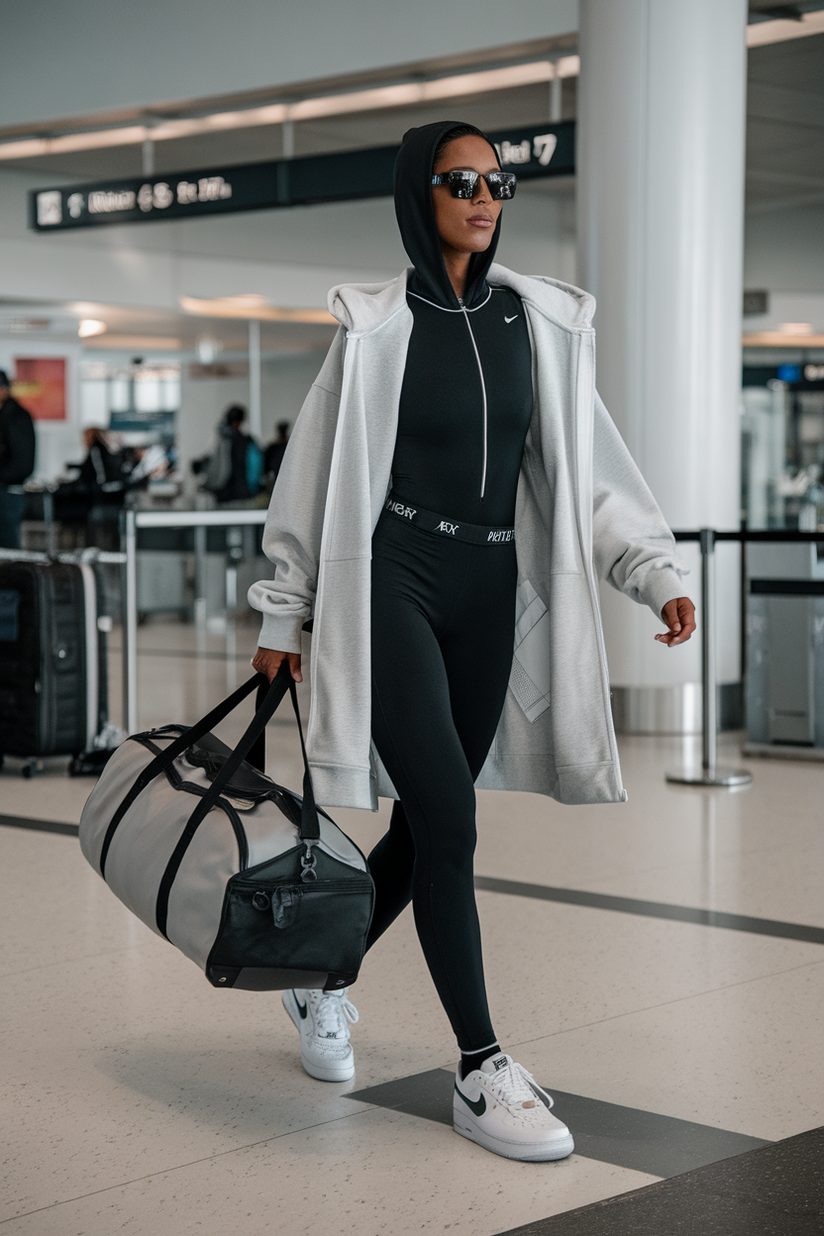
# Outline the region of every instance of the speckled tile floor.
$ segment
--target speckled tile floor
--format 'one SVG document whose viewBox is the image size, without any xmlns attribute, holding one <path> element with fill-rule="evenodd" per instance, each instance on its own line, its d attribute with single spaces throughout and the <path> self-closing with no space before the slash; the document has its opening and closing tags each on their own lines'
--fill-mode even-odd
<svg viewBox="0 0 824 1236">
<path fill-rule="evenodd" d="M 11 1236 L 105 1236 L 128 1231 L 163 1236 L 253 1231 L 371 1236 L 450 1231 L 489 1236 L 537 1223 L 658 1181 L 639 1143 L 635 1160 L 606 1137 L 602 1159 L 579 1153 L 561 1164 L 529 1165 L 498 1160 L 453 1134 L 437 1117 L 354 1097 L 357 1092 L 454 1066 L 455 1046 L 423 963 L 408 911 L 370 954 L 352 994 L 362 1017 L 353 1034 L 358 1075 L 344 1086 L 313 1082 L 301 1070 L 296 1036 L 275 994 L 215 991 L 190 963 L 128 914 L 84 862 L 73 836 L 0 826 L 4 1066 L 0 1078 L 3 1135 L 0 1227 Z M 544 1083 L 570 1095 L 664 1117 L 767 1143 L 824 1125 L 824 1056 L 820 1027 L 824 982 L 824 945 L 812 942 L 481 890 L 479 898 L 493 1016 L 503 1043 Z M 629 803 L 618 807 L 566 808 L 532 795 L 480 794 L 477 872 L 486 876 L 823 927 L 824 766 L 752 760 L 755 782 L 744 792 L 694 790 L 665 785 L 662 771 L 682 759 L 684 743 L 634 737 L 621 742 Z M 225 638 L 211 634 L 199 646 L 190 628 L 157 624 L 140 629 L 140 724 L 191 721 L 245 676 L 255 630 L 240 626 L 228 657 Z M 52 761 L 29 782 L 10 759 L 0 775 L 0 816 L 75 823 L 92 782 L 65 776 L 65 761 Z M 269 757 L 279 781 L 299 785 L 294 728 L 280 723 L 269 728 Z M 378 817 L 350 810 L 332 813 L 365 850 L 378 837 L 388 815 L 386 803 Z M 113 654 L 113 712 L 117 705 L 117 665 Z"/>
</svg>

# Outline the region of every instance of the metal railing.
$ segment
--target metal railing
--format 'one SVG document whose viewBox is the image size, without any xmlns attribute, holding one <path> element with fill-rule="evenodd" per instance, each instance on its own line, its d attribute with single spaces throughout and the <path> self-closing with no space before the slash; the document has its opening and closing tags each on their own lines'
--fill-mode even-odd
<svg viewBox="0 0 824 1236">
<path fill-rule="evenodd" d="M 744 551 L 747 543 L 824 543 L 824 532 L 808 532 L 773 530 L 756 531 L 743 527 L 736 531 L 719 531 L 709 528 L 673 533 L 677 542 L 698 542 L 700 546 L 702 587 L 700 635 L 702 656 L 702 766 L 700 771 L 687 768 L 666 773 L 666 780 L 672 783 L 693 785 L 730 787 L 750 784 L 753 775 L 747 770 L 722 767 L 717 765 L 717 694 L 715 584 L 715 545 L 719 542 L 738 542 Z M 742 552 L 742 607 L 745 603 L 747 575 L 745 553 Z"/>
<path fill-rule="evenodd" d="M 45 551 L 0 548 L 0 561 L 52 562 L 56 561 L 74 564 L 79 563 L 97 563 L 121 565 L 126 562 L 126 555 L 121 552 L 100 550 L 93 546 L 82 550 L 53 552 Z"/>
</svg>

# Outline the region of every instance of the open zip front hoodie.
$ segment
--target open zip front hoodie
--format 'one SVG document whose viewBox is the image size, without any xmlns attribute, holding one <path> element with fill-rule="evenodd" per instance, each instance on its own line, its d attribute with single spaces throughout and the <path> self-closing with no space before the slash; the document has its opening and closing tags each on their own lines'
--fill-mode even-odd
<svg viewBox="0 0 824 1236">
<path fill-rule="evenodd" d="M 660 615 L 663 605 L 684 593 L 680 578 L 685 571 L 663 517 L 595 390 L 594 301 L 587 293 L 552 279 L 525 277 L 493 264 L 488 283 L 512 289 L 524 303 L 533 345 L 534 406 L 521 466 L 516 513 L 519 576 L 512 678 L 495 740 L 477 784 L 481 787 L 541 792 L 566 803 L 618 802 L 625 799 L 610 709 L 608 675 L 598 603 L 597 576 Z M 307 745 L 319 803 L 376 809 L 378 794 L 396 796 L 371 744 L 370 635 L 370 540 L 389 490 L 399 401 L 412 322 L 405 273 L 386 284 L 341 286 L 330 291 L 329 308 L 342 325 L 295 425 L 270 504 L 263 544 L 275 577 L 252 585 L 248 600 L 263 616 L 260 645 L 284 651 L 300 652 L 302 624 L 312 617 L 310 714 Z"/>
</svg>

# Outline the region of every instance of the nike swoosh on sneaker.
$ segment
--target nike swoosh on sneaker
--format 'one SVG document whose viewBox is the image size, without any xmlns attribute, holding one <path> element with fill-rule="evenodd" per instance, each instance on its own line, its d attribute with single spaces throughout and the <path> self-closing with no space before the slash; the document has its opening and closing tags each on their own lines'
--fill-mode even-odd
<svg viewBox="0 0 824 1236">
<path fill-rule="evenodd" d="M 519 315 L 514 315 L 511 317 L 506 317 L 505 315 L 504 320 L 507 325 L 508 324 L 515 320 Z"/>
<path fill-rule="evenodd" d="M 455 1089 L 458 1094 L 476 1116 L 481 1117 L 484 1113 L 486 1109 L 486 1100 L 482 1093 L 477 1101 L 471 1101 L 458 1087 L 455 1082 Z"/>
<path fill-rule="evenodd" d="M 293 988 L 293 996 L 300 1015 L 301 1019 L 306 1019 L 307 1015 L 307 1006 L 304 1002 L 303 1006 L 298 999 Z"/>
</svg>

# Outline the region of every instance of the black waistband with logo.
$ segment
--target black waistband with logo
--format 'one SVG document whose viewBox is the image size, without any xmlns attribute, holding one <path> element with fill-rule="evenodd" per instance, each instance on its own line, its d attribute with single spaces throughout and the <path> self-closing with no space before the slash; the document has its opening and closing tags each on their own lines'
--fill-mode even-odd
<svg viewBox="0 0 824 1236">
<path fill-rule="evenodd" d="M 387 498 L 384 510 L 399 519 L 431 533 L 451 539 L 479 545 L 505 544 L 514 542 L 515 530 L 511 527 L 499 527 L 475 525 L 424 510 L 399 498 L 395 493 L 391 492 Z"/>
</svg>

